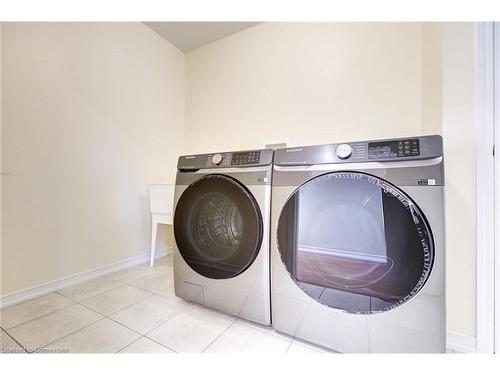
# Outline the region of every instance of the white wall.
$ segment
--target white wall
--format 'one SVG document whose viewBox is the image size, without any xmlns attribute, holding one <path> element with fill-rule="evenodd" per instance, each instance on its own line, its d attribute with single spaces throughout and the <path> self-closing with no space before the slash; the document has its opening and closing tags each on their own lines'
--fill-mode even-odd
<svg viewBox="0 0 500 375">
<path fill-rule="evenodd" d="M 150 221 L 147 191 L 147 183 L 174 182 L 177 156 L 182 153 L 184 135 L 185 91 L 184 54 L 141 23 L 5 23 L 2 32 L 2 172 L 9 174 L 2 178 L 2 295 L 143 254 L 149 249 Z"/>
<path fill-rule="evenodd" d="M 445 157 L 446 209 L 447 271 L 448 324 L 449 330 L 475 337 L 476 303 L 476 255 L 475 168 L 474 100 L 475 44 L 474 24 L 470 23 L 445 23 L 443 27 L 443 132 Z"/>
<path fill-rule="evenodd" d="M 189 152 L 206 152 L 216 150 L 263 147 L 264 141 L 286 139 L 289 145 L 297 145 L 413 135 L 421 133 L 423 116 L 433 121 L 432 128 L 440 128 L 440 103 L 436 104 L 431 100 L 422 103 L 422 56 L 427 49 L 422 48 L 423 28 L 422 23 L 264 23 L 188 53 L 186 58 L 187 86 L 187 119 L 186 144 Z M 426 53 L 426 72 L 433 73 L 432 51 Z M 425 35 L 435 35 L 439 40 L 439 30 L 431 30 Z M 426 91 L 432 91 L 426 83 Z"/>
<path fill-rule="evenodd" d="M 443 71 L 442 50 L 443 46 L 442 37 L 442 27 L 441 23 L 424 23 L 422 29 L 422 84 L 421 88 L 422 114 L 421 122 L 422 126 L 422 134 L 430 135 L 442 133 L 442 87 Z"/>
</svg>

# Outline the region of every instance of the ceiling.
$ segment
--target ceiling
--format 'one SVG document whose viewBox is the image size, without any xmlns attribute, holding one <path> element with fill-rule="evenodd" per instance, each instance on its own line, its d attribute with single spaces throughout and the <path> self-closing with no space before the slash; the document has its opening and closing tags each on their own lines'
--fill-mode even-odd
<svg viewBox="0 0 500 375">
<path fill-rule="evenodd" d="M 260 22 L 145 22 L 143 23 L 158 34 L 181 50 L 185 52 L 195 49 L 246 29 L 258 24 Z"/>
</svg>

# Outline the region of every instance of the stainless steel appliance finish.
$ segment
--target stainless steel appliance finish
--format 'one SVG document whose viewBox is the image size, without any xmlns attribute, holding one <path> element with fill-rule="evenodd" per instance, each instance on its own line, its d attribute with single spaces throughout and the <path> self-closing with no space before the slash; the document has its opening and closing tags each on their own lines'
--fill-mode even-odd
<svg viewBox="0 0 500 375">
<path fill-rule="evenodd" d="M 443 195 L 444 183 L 442 141 L 440 135 L 280 149 L 275 151 L 272 192 L 271 237 L 271 291 L 273 327 L 279 331 L 340 352 L 445 352 L 446 330 L 445 307 L 445 256 Z"/>
<path fill-rule="evenodd" d="M 174 201 L 174 278 L 175 294 L 184 299 L 239 317 L 266 325 L 271 324 L 270 299 L 270 266 L 269 241 L 272 163 L 273 150 L 252 150 L 244 151 L 182 156 L 179 158 Z"/>
</svg>

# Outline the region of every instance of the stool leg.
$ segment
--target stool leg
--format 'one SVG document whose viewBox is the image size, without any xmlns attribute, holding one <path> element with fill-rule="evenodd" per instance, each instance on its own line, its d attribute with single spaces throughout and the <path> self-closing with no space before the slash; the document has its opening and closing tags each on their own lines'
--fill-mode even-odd
<svg viewBox="0 0 500 375">
<path fill-rule="evenodd" d="M 154 267 L 155 258 L 156 246 L 156 241 L 158 224 L 156 220 L 154 218 L 152 221 L 152 229 L 151 246 L 150 265 L 152 267 Z"/>
</svg>

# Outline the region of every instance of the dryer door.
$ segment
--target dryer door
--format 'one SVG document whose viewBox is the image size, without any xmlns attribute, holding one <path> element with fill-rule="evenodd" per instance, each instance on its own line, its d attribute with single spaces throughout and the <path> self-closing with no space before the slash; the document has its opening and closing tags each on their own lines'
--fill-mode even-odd
<svg viewBox="0 0 500 375">
<path fill-rule="evenodd" d="M 247 189 L 233 178 L 218 174 L 205 176 L 194 182 L 183 192 L 176 206 L 174 217 L 174 234 L 178 249 L 183 258 L 192 269 L 203 276 L 214 279 L 225 279 L 233 277 L 241 273 L 252 264 L 258 253 L 262 241 L 263 227 L 261 212 L 255 199 Z"/>
<path fill-rule="evenodd" d="M 409 300 L 422 288 L 428 277 L 432 267 L 434 255 L 433 239 L 428 223 L 418 206 L 402 191 L 384 180 L 368 174 L 356 172 L 333 172 L 314 178 L 301 186 L 289 197 L 280 214 L 277 231 L 277 243 L 281 258 L 291 277 L 303 291 L 319 302 L 334 308 L 357 313 L 371 313 L 389 310 Z"/>
</svg>

